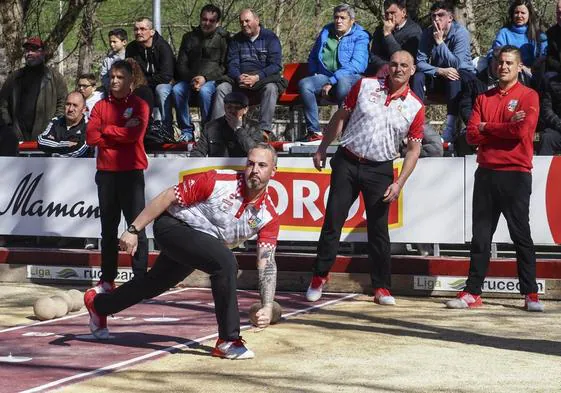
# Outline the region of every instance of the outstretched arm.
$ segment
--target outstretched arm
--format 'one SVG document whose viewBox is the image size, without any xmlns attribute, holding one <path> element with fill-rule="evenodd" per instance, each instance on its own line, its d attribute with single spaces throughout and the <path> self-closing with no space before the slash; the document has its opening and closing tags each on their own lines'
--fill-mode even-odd
<svg viewBox="0 0 561 393">
<path fill-rule="evenodd" d="M 275 255 L 275 246 L 269 245 L 260 245 L 257 250 L 257 257 L 258 283 L 262 307 L 256 314 L 257 320 L 257 326 L 260 328 L 266 328 L 271 322 L 273 307 L 273 302 L 276 288 L 277 272 L 277 268 L 274 253 Z"/>
</svg>

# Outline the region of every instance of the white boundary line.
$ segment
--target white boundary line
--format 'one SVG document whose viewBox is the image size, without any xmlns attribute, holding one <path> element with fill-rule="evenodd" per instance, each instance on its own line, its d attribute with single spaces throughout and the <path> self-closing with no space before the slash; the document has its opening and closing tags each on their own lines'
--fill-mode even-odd
<svg viewBox="0 0 561 393">
<path fill-rule="evenodd" d="M 180 349 L 188 348 L 195 343 L 199 344 L 210 339 L 218 337 L 218 333 L 214 333 L 203 337 L 160 350 L 154 351 L 141 356 L 99 368 L 98 369 L 64 378 L 20 392 L 21 393 L 31 393 L 40 392 L 53 387 L 78 379 L 82 379 L 86 377 L 92 377 L 100 375 L 112 370 L 116 370 L 135 363 L 160 355 L 164 355 Z M 357 294 L 350 294 L 340 298 L 331 300 L 324 303 L 309 307 L 302 310 L 299 310 L 283 315 L 282 320 L 287 317 L 323 307 L 329 305 L 357 296 Z M 252 326 L 250 325 L 245 325 L 240 327 L 241 330 L 246 330 Z M 179 292 L 185 289 L 182 289 L 177 291 L 173 291 L 173 293 Z M 194 288 L 184 288 L 187 289 L 196 289 Z"/>
</svg>

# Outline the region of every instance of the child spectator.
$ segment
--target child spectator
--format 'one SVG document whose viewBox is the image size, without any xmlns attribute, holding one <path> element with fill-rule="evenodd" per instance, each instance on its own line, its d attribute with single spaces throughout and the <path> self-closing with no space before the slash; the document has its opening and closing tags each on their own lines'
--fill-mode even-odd
<svg viewBox="0 0 561 393">
<path fill-rule="evenodd" d="M 110 31 L 108 34 L 111 50 L 102 62 L 100 73 L 100 78 L 103 86 L 108 93 L 110 82 L 109 71 L 113 63 L 117 60 L 125 60 L 125 49 L 127 44 L 128 38 L 127 32 L 121 28 L 117 28 Z"/>
<path fill-rule="evenodd" d="M 95 104 L 102 99 L 104 95 L 102 91 L 96 90 L 96 86 L 97 82 L 95 75 L 90 73 L 86 73 L 79 76 L 76 91 L 80 92 L 84 98 L 86 103 L 87 110 L 85 113 L 86 122 L 89 118 L 89 116 Z"/>
</svg>

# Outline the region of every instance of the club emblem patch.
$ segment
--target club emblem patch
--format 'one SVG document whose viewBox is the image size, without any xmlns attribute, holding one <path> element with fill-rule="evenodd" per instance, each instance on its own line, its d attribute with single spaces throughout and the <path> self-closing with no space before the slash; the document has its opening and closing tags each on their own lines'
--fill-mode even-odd
<svg viewBox="0 0 561 393">
<path fill-rule="evenodd" d="M 507 110 L 511 112 L 514 112 L 517 106 L 518 102 L 518 100 L 512 99 L 514 100 L 510 100 L 507 106 Z"/>
<path fill-rule="evenodd" d="M 123 118 L 128 119 L 130 119 L 132 116 L 133 112 L 133 108 L 131 107 L 128 108 L 127 107 L 123 113 Z"/>
<path fill-rule="evenodd" d="M 219 208 L 220 210 L 224 212 L 228 212 L 232 207 L 233 206 L 233 202 L 227 199 L 223 199 Z"/>
<path fill-rule="evenodd" d="M 256 216 L 252 216 L 248 221 L 248 224 L 251 229 L 254 229 L 258 227 L 261 222 L 261 219 Z"/>
</svg>

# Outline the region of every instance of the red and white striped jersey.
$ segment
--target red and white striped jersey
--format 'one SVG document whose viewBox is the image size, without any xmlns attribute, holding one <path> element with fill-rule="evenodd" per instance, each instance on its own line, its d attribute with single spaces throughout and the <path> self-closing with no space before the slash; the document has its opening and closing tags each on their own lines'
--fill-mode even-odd
<svg viewBox="0 0 561 393">
<path fill-rule="evenodd" d="M 233 248 L 256 235 L 258 247 L 276 246 L 279 229 L 279 219 L 267 189 L 258 200 L 252 203 L 246 200 L 244 195 L 245 181 L 242 173 L 231 170 L 212 170 L 206 172 L 184 176 L 181 182 L 175 186 L 176 203 L 167 208 L 169 213 L 195 229 L 213 236 L 221 241 L 229 248 Z"/>
</svg>

